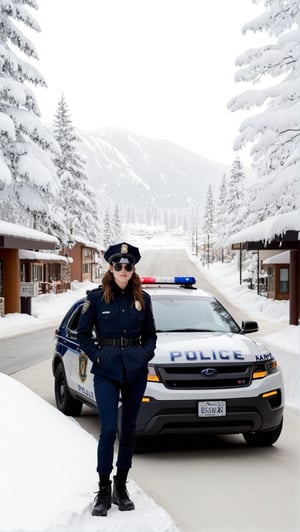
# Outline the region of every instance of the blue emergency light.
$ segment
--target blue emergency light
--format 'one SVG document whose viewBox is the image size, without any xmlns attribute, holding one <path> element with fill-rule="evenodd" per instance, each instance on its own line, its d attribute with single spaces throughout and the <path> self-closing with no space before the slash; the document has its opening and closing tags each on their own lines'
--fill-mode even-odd
<svg viewBox="0 0 300 532">
<path fill-rule="evenodd" d="M 156 277 L 141 277 L 141 280 L 142 284 L 165 284 L 186 285 L 192 285 L 196 283 L 196 279 L 194 277 L 190 276 L 183 277 L 179 276 L 173 277 L 160 276 Z"/>
</svg>

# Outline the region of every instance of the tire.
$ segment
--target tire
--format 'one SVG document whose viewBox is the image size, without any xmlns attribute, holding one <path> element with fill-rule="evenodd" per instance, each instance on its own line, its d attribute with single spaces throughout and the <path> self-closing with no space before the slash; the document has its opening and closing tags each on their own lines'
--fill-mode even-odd
<svg viewBox="0 0 300 532">
<path fill-rule="evenodd" d="M 265 447 L 272 446 L 278 439 L 281 433 L 283 425 L 283 418 L 277 428 L 267 431 L 254 432 L 244 433 L 243 436 L 248 445 L 254 447 Z"/>
<path fill-rule="evenodd" d="M 66 415 L 71 416 L 79 416 L 81 412 L 83 406 L 82 402 L 73 398 L 70 393 L 68 388 L 64 369 L 62 363 L 59 363 L 56 369 L 55 374 L 55 398 L 57 407 L 60 411 Z"/>
</svg>

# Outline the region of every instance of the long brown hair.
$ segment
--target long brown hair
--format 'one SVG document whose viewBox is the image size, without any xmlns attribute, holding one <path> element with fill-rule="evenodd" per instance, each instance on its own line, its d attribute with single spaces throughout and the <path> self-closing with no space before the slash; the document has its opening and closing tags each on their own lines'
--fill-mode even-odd
<svg viewBox="0 0 300 532">
<path fill-rule="evenodd" d="M 103 299 L 105 303 L 110 303 L 114 298 L 114 290 L 113 288 L 114 284 L 114 280 L 112 272 L 109 269 L 104 275 L 102 279 Z M 139 275 L 135 272 L 134 272 L 128 284 L 132 288 L 132 292 L 134 301 L 138 301 L 143 309 L 145 305 L 141 286 L 141 281 Z"/>
</svg>

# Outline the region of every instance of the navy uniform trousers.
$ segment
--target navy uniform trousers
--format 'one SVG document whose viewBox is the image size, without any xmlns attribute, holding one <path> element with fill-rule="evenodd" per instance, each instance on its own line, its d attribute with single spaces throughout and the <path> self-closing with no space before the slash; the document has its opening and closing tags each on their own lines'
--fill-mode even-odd
<svg viewBox="0 0 300 532">
<path fill-rule="evenodd" d="M 129 289 L 121 290 L 115 286 L 115 297 L 113 301 L 107 304 L 102 300 L 103 293 L 101 288 L 90 292 L 83 307 L 78 329 L 78 340 L 81 348 L 93 362 L 92 371 L 94 375 L 94 387 L 101 425 L 101 432 L 98 445 L 98 456 L 97 471 L 101 474 L 110 474 L 113 467 L 113 447 L 116 436 L 118 421 L 118 404 L 121 397 L 122 413 L 117 466 L 122 469 L 130 469 L 134 445 L 136 420 L 147 381 L 148 363 L 153 356 L 156 343 L 156 334 L 150 297 L 147 293 L 143 292 L 145 308 L 136 307 Z M 124 346 L 116 345 L 101 345 L 101 339 L 140 339 L 137 344 Z M 100 346 L 96 344 L 92 337 L 92 332 L 95 327 Z"/>
<path fill-rule="evenodd" d="M 98 445 L 98 450 L 97 471 L 101 474 L 110 474 L 113 467 L 113 448 L 116 434 L 118 419 L 118 405 L 120 394 L 122 402 L 122 412 L 117 463 L 117 467 L 121 469 L 128 469 L 131 467 L 132 455 L 134 450 L 135 432 L 136 421 L 139 409 L 146 385 L 147 378 L 140 378 L 133 382 L 121 384 L 106 378 L 99 375 L 94 375 L 94 386 L 101 426 L 101 432 Z"/>
</svg>

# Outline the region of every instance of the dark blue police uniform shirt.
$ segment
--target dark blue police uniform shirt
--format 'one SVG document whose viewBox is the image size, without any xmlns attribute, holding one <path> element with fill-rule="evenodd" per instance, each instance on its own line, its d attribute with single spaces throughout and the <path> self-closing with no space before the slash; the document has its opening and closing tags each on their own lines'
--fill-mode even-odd
<svg viewBox="0 0 300 532">
<path fill-rule="evenodd" d="M 144 308 L 138 311 L 135 306 L 130 285 L 123 291 L 115 284 L 113 301 L 107 304 L 103 300 L 103 292 L 102 288 L 91 291 L 88 295 L 82 311 L 77 331 L 80 348 L 87 354 L 93 363 L 92 373 L 101 375 L 119 382 L 128 381 L 128 382 L 147 375 L 147 364 L 153 357 L 156 344 L 156 335 L 150 295 L 143 291 Z M 117 346 L 97 346 L 92 338 L 92 333 L 94 326 L 98 338 L 141 338 L 141 345 L 136 345 L 123 347 Z"/>
</svg>

